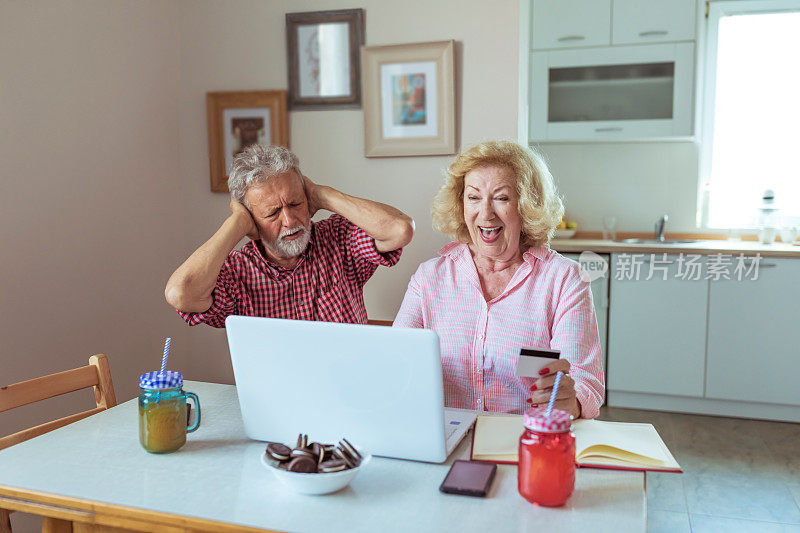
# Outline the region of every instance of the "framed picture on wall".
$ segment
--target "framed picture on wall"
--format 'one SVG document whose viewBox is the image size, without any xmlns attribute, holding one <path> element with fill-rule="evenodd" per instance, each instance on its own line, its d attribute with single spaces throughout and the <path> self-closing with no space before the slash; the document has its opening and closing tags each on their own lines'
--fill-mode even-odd
<svg viewBox="0 0 800 533">
<path fill-rule="evenodd" d="M 456 150 L 455 125 L 454 40 L 445 41 L 383 46 L 370 46 L 362 48 L 365 138 L 365 157 L 374 157 L 454 154 Z"/>
<path fill-rule="evenodd" d="M 270 90 L 266 91 L 240 91 L 210 92 L 206 94 L 209 147 L 211 192 L 228 192 L 227 181 L 234 156 L 252 144 L 280 145 L 289 147 L 287 107 L 287 93 L 283 90 Z"/>
<path fill-rule="evenodd" d="M 360 69 L 360 47 L 365 43 L 364 9 L 339 10 L 295 13 L 286 13 L 287 47 L 290 105 L 291 109 L 358 108 L 361 104 Z"/>
</svg>

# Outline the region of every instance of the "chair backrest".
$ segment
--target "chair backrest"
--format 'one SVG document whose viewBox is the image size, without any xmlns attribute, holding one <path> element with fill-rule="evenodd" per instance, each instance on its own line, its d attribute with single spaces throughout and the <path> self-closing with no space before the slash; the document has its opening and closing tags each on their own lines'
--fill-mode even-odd
<svg viewBox="0 0 800 533">
<path fill-rule="evenodd" d="M 89 358 L 89 365 L 5 386 L 0 388 L 0 412 L 93 386 L 96 408 L 71 415 L 0 438 L 0 450 L 69 424 L 116 405 L 116 400 L 108 361 L 106 355 L 98 354 Z"/>
</svg>

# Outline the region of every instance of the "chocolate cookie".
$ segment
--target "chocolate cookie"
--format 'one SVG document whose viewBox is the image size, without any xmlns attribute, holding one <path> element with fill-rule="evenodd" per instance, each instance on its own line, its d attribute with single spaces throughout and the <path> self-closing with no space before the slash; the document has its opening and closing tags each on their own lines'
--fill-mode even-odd
<svg viewBox="0 0 800 533">
<path fill-rule="evenodd" d="M 291 450 L 291 457 L 309 457 L 316 460 L 316 458 L 312 451 L 307 448 L 303 447 L 299 447 Z"/>
<path fill-rule="evenodd" d="M 292 451 L 289 447 L 282 444 L 273 442 L 268 444 L 266 448 L 266 452 L 268 456 L 278 461 L 285 461 L 289 459 Z"/>
<path fill-rule="evenodd" d="M 306 473 L 317 473 L 317 464 L 315 460 L 310 457 L 300 456 L 302 457 L 296 457 L 289 462 L 288 465 L 287 470 L 291 472 Z"/>
<path fill-rule="evenodd" d="M 310 445 L 311 452 L 316 456 L 319 465 L 325 460 L 325 453 L 324 448 L 320 443 L 315 442 Z"/>
<path fill-rule="evenodd" d="M 355 464 L 354 460 L 350 457 L 348 453 L 337 447 L 333 451 L 333 456 L 336 458 L 342 460 L 346 464 L 348 468 L 354 468 Z"/>
<path fill-rule="evenodd" d="M 333 459 L 324 462 L 319 465 L 319 471 L 322 473 L 330 473 L 345 470 L 346 466 L 344 461 L 340 459 Z"/>
<path fill-rule="evenodd" d="M 360 464 L 362 457 L 361 455 L 350 442 L 346 439 L 342 439 L 339 444 L 340 448 L 344 451 L 348 453 L 351 457 L 356 465 Z"/>
</svg>

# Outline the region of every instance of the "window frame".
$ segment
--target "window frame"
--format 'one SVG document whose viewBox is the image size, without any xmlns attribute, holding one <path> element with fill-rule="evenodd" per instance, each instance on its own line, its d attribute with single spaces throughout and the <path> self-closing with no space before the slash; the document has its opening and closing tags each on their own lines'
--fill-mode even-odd
<svg viewBox="0 0 800 533">
<path fill-rule="evenodd" d="M 708 8 L 705 27 L 705 46 L 703 64 L 702 110 L 700 144 L 700 163 L 697 196 L 697 227 L 704 229 L 726 229 L 708 226 L 708 204 L 704 202 L 705 184 L 711 181 L 711 166 L 712 162 L 716 103 L 716 84 L 719 30 L 720 19 L 727 16 L 751 14 L 766 14 L 786 12 L 800 12 L 800 0 L 707 0 Z"/>
</svg>

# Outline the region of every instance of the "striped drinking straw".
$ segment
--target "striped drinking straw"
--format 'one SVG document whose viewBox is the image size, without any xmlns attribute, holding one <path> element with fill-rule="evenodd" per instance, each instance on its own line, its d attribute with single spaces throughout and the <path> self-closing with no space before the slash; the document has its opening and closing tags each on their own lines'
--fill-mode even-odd
<svg viewBox="0 0 800 533">
<path fill-rule="evenodd" d="M 546 411 L 545 416 L 550 417 L 557 395 L 563 373 L 559 371 L 556 376 L 555 381 L 549 402 Z"/>
<path fill-rule="evenodd" d="M 166 338 L 163 354 L 160 372 L 160 375 L 164 376 L 163 375 L 165 371 L 171 343 L 171 338 Z"/>
</svg>

